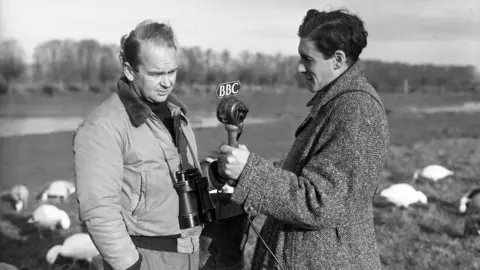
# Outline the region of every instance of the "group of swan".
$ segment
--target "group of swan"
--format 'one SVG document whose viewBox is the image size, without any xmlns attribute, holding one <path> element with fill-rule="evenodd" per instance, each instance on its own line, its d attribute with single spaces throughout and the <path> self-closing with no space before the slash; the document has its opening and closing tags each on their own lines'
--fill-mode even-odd
<svg viewBox="0 0 480 270">
<path fill-rule="evenodd" d="M 64 201 L 70 196 L 75 193 L 75 187 L 73 182 L 64 180 L 56 180 L 51 182 L 47 188 L 41 192 L 41 193 L 38 197 L 41 202 L 46 202 L 50 198 L 56 198 L 60 199 Z M 16 212 L 19 212 L 27 208 L 30 195 L 29 190 L 26 185 L 18 184 L 19 185 L 14 185 L 11 189 L 4 193 L 2 197 L 5 196 L 11 201 Z"/>
<path fill-rule="evenodd" d="M 73 194 L 75 193 L 75 186 L 73 182 L 64 180 L 54 180 L 38 195 L 38 199 L 42 202 L 32 213 L 28 218 L 27 223 L 31 224 L 40 230 L 46 230 L 53 231 L 59 228 L 65 230 L 69 229 L 71 225 L 71 221 L 67 212 L 54 205 L 46 203 L 49 199 L 54 198 L 64 201 Z M 46 262 L 51 265 L 55 263 L 59 255 L 71 258 L 75 261 L 78 260 L 85 260 L 90 263 L 92 262 L 94 257 L 98 256 L 99 252 L 93 243 L 88 233 L 75 233 L 66 238 L 62 245 L 56 245 L 50 248 L 46 255 Z M 20 212 L 27 208 L 30 195 L 28 188 L 24 185 L 20 184 L 14 186 L 2 195 L 8 198 L 16 212 Z M 0 266 L 7 267 L 7 263 L 0 263 Z"/>
<path fill-rule="evenodd" d="M 388 201 L 398 206 L 407 207 L 412 204 L 418 203 L 427 204 L 428 200 L 426 195 L 409 184 L 405 183 L 398 183 L 390 186 L 379 193 L 379 195 L 383 197 Z M 429 165 L 424 168 L 415 170 L 412 180 L 416 181 L 419 179 L 425 179 L 429 181 L 437 182 L 448 177 L 455 175 L 454 172 L 440 165 Z M 480 188 L 473 188 L 460 198 L 458 211 L 461 213 L 465 213 L 469 209 L 480 209 Z"/>
</svg>

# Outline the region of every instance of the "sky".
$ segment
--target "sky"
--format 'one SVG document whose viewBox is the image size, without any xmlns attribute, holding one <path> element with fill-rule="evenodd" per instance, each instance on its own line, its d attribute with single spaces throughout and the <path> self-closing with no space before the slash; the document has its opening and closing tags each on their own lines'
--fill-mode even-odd
<svg viewBox="0 0 480 270">
<path fill-rule="evenodd" d="M 102 43 L 119 43 L 120 37 L 134 28 L 136 24 L 145 19 L 151 19 L 170 23 L 175 31 L 181 46 L 199 46 L 204 49 L 209 48 L 218 51 L 226 49 L 235 54 L 243 50 L 273 54 L 297 55 L 298 38 L 297 31 L 308 9 L 329 10 L 339 8 L 346 8 L 364 20 L 368 34 L 368 44 L 361 55 L 362 59 L 372 59 L 402 62 L 414 64 L 463 65 L 473 65 L 480 69 L 480 0 L 337 0 L 333 1 L 291 0 L 171 0 L 167 1 L 161 0 L 81 0 L 0 0 L 0 39 L 14 38 L 18 40 L 25 50 L 27 58 L 31 58 L 35 46 L 50 39 L 75 39 L 93 38 Z"/>
</svg>

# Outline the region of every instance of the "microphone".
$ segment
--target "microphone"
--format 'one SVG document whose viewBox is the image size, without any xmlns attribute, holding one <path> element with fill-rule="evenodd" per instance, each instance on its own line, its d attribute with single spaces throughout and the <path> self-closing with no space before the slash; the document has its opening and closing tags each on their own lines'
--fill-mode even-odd
<svg viewBox="0 0 480 270">
<path fill-rule="evenodd" d="M 225 125 L 225 128 L 228 134 L 228 145 L 238 148 L 238 141 L 243 129 L 243 123 L 249 111 L 248 107 L 240 100 L 235 97 L 239 92 L 241 86 L 239 80 L 230 82 L 219 84 L 216 91 L 217 97 L 220 101 L 217 108 L 217 117 L 218 121 Z M 236 187 L 237 181 L 229 178 L 226 182 L 229 186 Z"/>
</svg>

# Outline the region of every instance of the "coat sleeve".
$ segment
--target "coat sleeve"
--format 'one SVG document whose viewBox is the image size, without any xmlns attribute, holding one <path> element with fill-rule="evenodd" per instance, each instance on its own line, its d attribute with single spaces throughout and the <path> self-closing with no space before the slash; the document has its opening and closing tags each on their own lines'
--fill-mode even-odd
<svg viewBox="0 0 480 270">
<path fill-rule="evenodd" d="M 85 223 L 88 231 L 93 241 L 103 258 L 107 262 L 115 269 L 126 269 L 134 264 L 139 258 L 139 254 L 126 230 L 121 214 L 120 196 L 123 179 L 123 158 L 120 135 L 107 129 L 102 125 L 91 125 L 80 126 L 74 137 L 73 145 L 74 151 L 74 165 L 77 195 L 79 206 L 79 216 L 81 221 Z"/>
<path fill-rule="evenodd" d="M 271 162 L 254 153 L 250 154 L 233 195 L 232 200 L 244 204 L 245 211 L 254 214 L 261 213 L 272 217 L 288 224 L 307 229 L 319 229 L 323 227 L 334 227 L 342 224 L 349 213 L 348 205 L 352 203 L 348 199 L 369 196 L 373 196 L 376 182 L 368 185 L 368 189 L 356 190 L 360 185 L 353 183 L 364 179 L 363 174 L 368 173 L 366 163 L 371 159 L 366 148 L 376 144 L 373 140 L 372 132 L 382 132 L 378 121 L 371 121 L 371 115 L 367 116 L 368 113 L 378 114 L 379 110 L 366 108 L 361 104 L 356 105 L 346 104 L 335 108 L 330 116 L 330 120 L 322 130 L 321 138 L 322 143 L 313 147 L 314 151 L 306 164 L 298 175 L 292 172 L 275 167 Z M 364 198 L 358 201 L 372 201 Z"/>
</svg>

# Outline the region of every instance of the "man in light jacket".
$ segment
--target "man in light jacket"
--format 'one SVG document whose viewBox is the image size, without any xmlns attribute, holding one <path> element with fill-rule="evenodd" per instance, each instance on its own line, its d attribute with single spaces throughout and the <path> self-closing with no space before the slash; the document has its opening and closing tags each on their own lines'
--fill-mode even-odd
<svg viewBox="0 0 480 270">
<path fill-rule="evenodd" d="M 356 16 L 340 10 L 321 12 L 312 9 L 308 11 L 298 31 L 300 39 L 298 50 L 300 57 L 298 70 L 306 80 L 308 88 L 314 95 L 307 105 L 311 111 L 295 132 L 295 141 L 281 168 L 276 168 L 272 163 L 247 149 L 244 145 L 234 148 L 224 144 L 220 149 L 222 154 L 217 163 L 219 176 L 238 180 L 231 200 L 242 205 L 245 211 L 252 216 L 261 213 L 268 216 L 261 230 L 261 236 L 272 251 L 271 255 L 261 241 L 257 241 L 251 269 L 287 269 L 291 270 L 322 269 L 381 269 L 373 220 L 373 198 L 376 191 L 378 176 L 384 164 L 388 150 L 389 138 L 386 114 L 379 96 L 363 75 L 363 68 L 359 55 L 367 44 L 367 33 L 361 20 Z M 216 184 L 222 186 L 224 181 Z"/>
<path fill-rule="evenodd" d="M 145 20 L 121 40 L 121 54 L 124 76 L 118 80 L 117 91 L 88 115 L 78 128 L 74 137 L 74 166 L 79 207 L 79 217 L 86 225 L 89 234 L 104 260 L 105 269 L 168 269 L 197 270 L 199 266 L 199 236 L 203 226 L 184 229 L 180 229 L 178 218 L 179 212 L 179 198 L 172 184 L 176 181 L 175 173 L 182 164 L 184 170 L 195 167 L 200 168 L 195 137 L 190 123 L 186 116 L 187 112 L 186 106 L 173 95 L 177 71 L 177 44 L 173 30 L 168 25 Z M 184 140 L 176 140 L 180 136 L 184 136 Z"/>
</svg>

